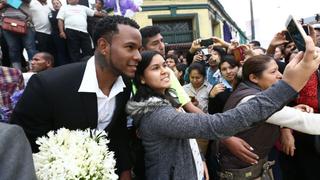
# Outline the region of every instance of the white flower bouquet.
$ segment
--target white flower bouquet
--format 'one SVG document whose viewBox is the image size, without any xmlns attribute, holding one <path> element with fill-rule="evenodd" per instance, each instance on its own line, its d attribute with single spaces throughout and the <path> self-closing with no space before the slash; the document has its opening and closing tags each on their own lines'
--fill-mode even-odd
<svg viewBox="0 0 320 180">
<path fill-rule="evenodd" d="M 48 132 L 47 137 L 43 136 L 35 142 L 40 145 L 38 153 L 33 154 L 36 172 L 38 179 L 43 180 L 53 179 L 60 180 L 74 180 L 78 179 L 85 180 L 92 180 L 96 179 L 103 180 L 114 180 L 119 177 L 115 174 L 115 164 L 114 153 L 108 150 L 107 144 L 109 141 L 106 137 L 106 133 L 103 131 L 99 131 L 87 129 L 85 131 L 77 130 L 72 131 L 62 128 L 55 132 L 53 131 Z"/>
</svg>

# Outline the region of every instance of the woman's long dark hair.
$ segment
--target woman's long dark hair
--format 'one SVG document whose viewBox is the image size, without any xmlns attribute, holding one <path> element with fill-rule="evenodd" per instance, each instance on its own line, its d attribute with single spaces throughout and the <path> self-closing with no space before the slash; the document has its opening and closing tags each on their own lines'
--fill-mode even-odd
<svg viewBox="0 0 320 180">
<path fill-rule="evenodd" d="M 146 84 L 142 84 L 141 82 L 141 78 L 144 74 L 145 69 L 149 66 L 154 56 L 158 55 L 162 55 L 158 52 L 154 51 L 145 51 L 141 53 L 142 58 L 137 67 L 137 68 L 133 82 L 137 89 L 137 93 L 133 96 L 133 100 L 139 102 L 150 98 L 151 97 L 158 97 L 163 99 L 167 99 L 174 107 L 180 107 L 180 105 L 176 97 L 175 93 L 173 94 L 174 91 L 172 89 L 168 89 L 166 90 L 164 95 L 156 92 Z"/>
</svg>

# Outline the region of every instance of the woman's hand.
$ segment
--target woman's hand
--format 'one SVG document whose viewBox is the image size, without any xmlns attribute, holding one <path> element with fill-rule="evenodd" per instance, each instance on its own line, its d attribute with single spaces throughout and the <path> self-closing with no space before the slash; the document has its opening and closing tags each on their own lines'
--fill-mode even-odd
<svg viewBox="0 0 320 180">
<path fill-rule="evenodd" d="M 253 151 L 253 149 L 250 145 L 240 138 L 233 136 L 220 141 L 223 143 L 228 149 L 232 154 L 244 162 L 251 164 L 255 164 L 258 163 L 258 159 L 259 159 L 258 155 L 257 155 L 251 151 Z"/>
<path fill-rule="evenodd" d="M 294 156 L 294 152 L 296 148 L 295 147 L 295 141 L 291 131 L 291 129 L 286 128 L 282 128 L 280 132 L 281 132 L 280 140 L 282 147 L 282 151 L 286 154 L 292 156 Z"/>
<path fill-rule="evenodd" d="M 225 89 L 225 88 L 224 84 L 220 83 L 216 85 L 212 88 L 212 89 L 209 94 L 210 97 L 214 97 L 218 94 L 224 91 Z"/>
<path fill-rule="evenodd" d="M 303 104 L 299 104 L 299 105 L 294 106 L 294 108 L 299 110 L 303 112 L 312 113 L 314 112 L 314 109 L 311 107 L 307 105 Z"/>
</svg>

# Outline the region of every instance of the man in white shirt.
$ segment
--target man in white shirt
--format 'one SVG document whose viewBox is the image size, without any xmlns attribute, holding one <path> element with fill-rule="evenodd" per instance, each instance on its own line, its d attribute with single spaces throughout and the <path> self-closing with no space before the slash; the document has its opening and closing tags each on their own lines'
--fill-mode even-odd
<svg viewBox="0 0 320 180">
<path fill-rule="evenodd" d="M 33 22 L 36 33 L 36 38 L 35 36 L 36 42 L 36 47 L 38 51 L 43 52 L 48 52 L 52 54 L 54 54 L 54 50 L 53 41 L 51 35 L 51 24 L 50 24 L 48 16 L 51 11 L 49 5 L 47 4 L 47 0 L 31 0 L 30 4 L 29 5 L 29 10 L 32 21 Z"/>
</svg>

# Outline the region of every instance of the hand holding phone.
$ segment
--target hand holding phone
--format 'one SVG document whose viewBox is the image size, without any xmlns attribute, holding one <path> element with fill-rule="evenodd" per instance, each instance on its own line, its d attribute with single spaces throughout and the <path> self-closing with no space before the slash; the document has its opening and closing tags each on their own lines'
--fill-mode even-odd
<svg viewBox="0 0 320 180">
<path fill-rule="evenodd" d="M 301 51 L 305 51 L 306 49 L 306 45 L 305 40 L 304 40 L 307 35 L 303 29 L 302 25 L 297 22 L 293 17 L 294 16 L 290 15 L 287 20 L 286 25 L 287 30 L 289 35 L 295 44 L 298 50 Z"/>
</svg>

